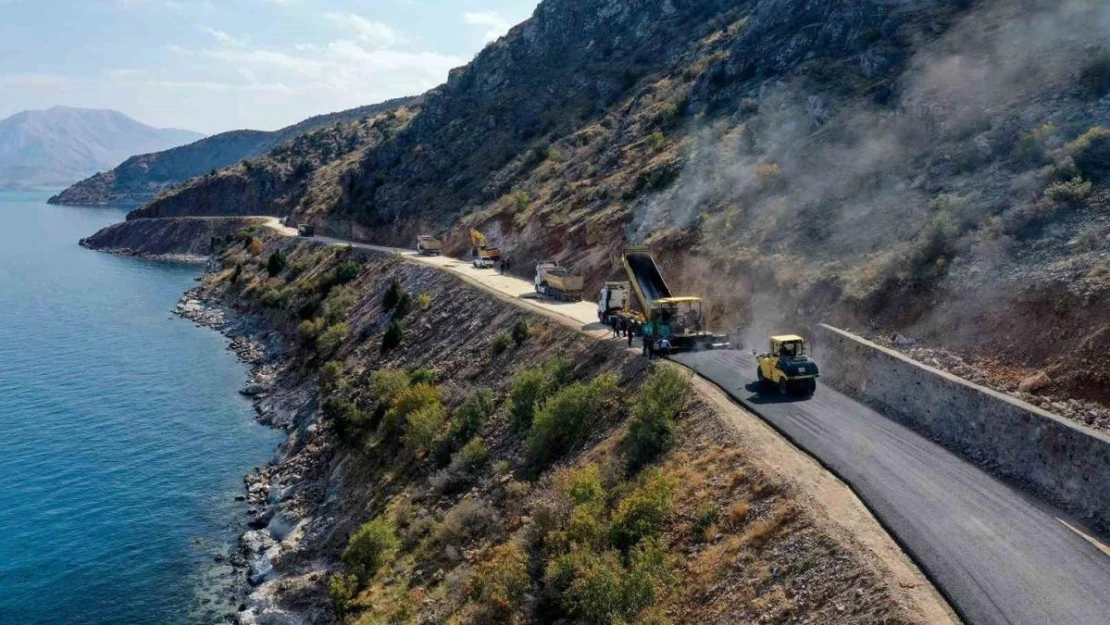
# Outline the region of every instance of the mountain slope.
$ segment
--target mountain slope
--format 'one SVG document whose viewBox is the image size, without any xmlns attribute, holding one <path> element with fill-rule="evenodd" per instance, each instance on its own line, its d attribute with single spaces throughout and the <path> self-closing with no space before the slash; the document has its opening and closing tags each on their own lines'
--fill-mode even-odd
<svg viewBox="0 0 1110 625">
<path fill-rule="evenodd" d="M 49 200 L 55 204 L 89 206 L 137 206 L 149 201 L 161 193 L 190 179 L 264 154 L 275 147 L 298 136 L 336 123 L 369 117 L 407 103 L 411 99 L 398 99 L 383 103 L 315 117 L 274 132 L 246 130 L 231 131 L 212 136 L 192 144 L 156 153 L 133 152 L 130 158 L 110 171 L 99 173 L 70 187 Z"/>
<path fill-rule="evenodd" d="M 747 332 L 748 344 L 760 344 L 767 333 L 825 320 L 878 332 L 902 331 L 936 344 L 1037 369 L 1079 357 L 1093 373 L 1072 384 L 1088 397 L 1110 401 L 1110 379 L 1090 360 L 1105 351 L 1110 331 L 1110 52 L 1106 45 L 1110 6 L 1094 0 L 905 1 L 869 0 L 667 0 L 544 0 L 533 15 L 430 93 L 404 127 L 318 172 L 297 203 L 263 204 L 264 212 L 315 221 L 331 234 L 383 243 L 406 244 L 421 230 L 445 233 L 450 253 L 465 253 L 469 227 L 480 227 L 521 269 L 540 257 L 555 257 L 584 273 L 593 285 L 621 275 L 618 251 L 627 240 L 652 244 L 675 290 L 706 296 L 717 325 Z M 211 208 L 210 181 L 155 201 L 136 216 L 187 214 Z M 228 193 L 259 198 L 264 178 Z M 235 197 L 220 196 L 221 205 L 238 206 Z"/>
<path fill-rule="evenodd" d="M 154 128 L 136 121 L 116 111 L 55 107 L 48 110 L 22 112 L 0 121 L 0 188 L 34 189 L 41 188 L 55 188 L 116 164 L 134 153 L 162 150 L 195 141 L 204 135 L 184 130 Z"/>
</svg>

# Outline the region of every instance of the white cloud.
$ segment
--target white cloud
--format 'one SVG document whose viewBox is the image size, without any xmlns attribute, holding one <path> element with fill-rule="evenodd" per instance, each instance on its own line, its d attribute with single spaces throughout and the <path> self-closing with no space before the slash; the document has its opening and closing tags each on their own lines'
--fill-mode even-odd
<svg viewBox="0 0 1110 625">
<path fill-rule="evenodd" d="M 328 13 L 324 15 L 329 19 L 356 33 L 360 40 L 374 47 L 385 48 L 392 46 L 398 39 L 397 34 L 389 25 L 371 20 L 355 14 L 345 13 Z"/>
<path fill-rule="evenodd" d="M 207 27 L 202 27 L 202 30 L 223 44 L 234 47 L 245 47 L 246 43 L 244 40 L 236 38 L 226 32 Z"/>
<path fill-rule="evenodd" d="M 495 41 L 509 31 L 512 26 L 510 21 L 498 13 L 493 11 L 487 12 L 468 12 L 464 14 L 463 19 L 467 25 L 484 29 L 483 37 L 485 41 Z"/>
</svg>

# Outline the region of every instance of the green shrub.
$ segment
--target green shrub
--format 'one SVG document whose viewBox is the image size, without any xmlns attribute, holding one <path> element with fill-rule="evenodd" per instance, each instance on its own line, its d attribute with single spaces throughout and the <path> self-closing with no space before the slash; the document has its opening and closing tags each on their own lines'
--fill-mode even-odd
<svg viewBox="0 0 1110 625">
<path fill-rule="evenodd" d="M 597 552 L 579 546 L 549 562 L 545 576 L 547 585 L 555 594 L 561 607 L 569 614 L 585 622 L 602 625 L 615 625 L 619 623 L 667 623 L 659 613 L 645 613 L 676 580 L 673 562 L 668 558 L 663 544 L 656 540 L 648 540 L 631 552 L 627 569 L 623 564 L 621 554 L 612 550 Z"/>
<path fill-rule="evenodd" d="M 388 351 L 396 348 L 402 343 L 404 336 L 404 329 L 401 321 L 397 319 L 392 319 L 387 326 L 383 338 L 382 346 L 383 350 Z"/>
<path fill-rule="evenodd" d="M 618 503 L 610 528 L 610 540 L 612 545 L 626 552 L 643 539 L 658 535 L 672 510 L 673 502 L 674 481 L 659 472 L 652 472 L 645 475 L 636 489 Z"/>
<path fill-rule="evenodd" d="M 474 437 L 468 442 L 453 456 L 450 468 L 460 472 L 472 473 L 485 467 L 489 462 L 489 454 L 484 442 L 480 437 Z"/>
<path fill-rule="evenodd" d="M 398 396 L 410 386 L 410 378 L 403 370 L 389 368 L 384 368 L 373 371 L 370 376 L 370 397 L 376 402 L 387 407 L 391 407 Z"/>
<path fill-rule="evenodd" d="M 309 344 L 315 341 L 323 326 L 323 319 L 314 319 L 312 320 L 305 320 L 300 323 L 297 330 L 298 338 L 304 343 Z"/>
<path fill-rule="evenodd" d="M 485 535 L 494 524 L 495 518 L 489 506 L 472 498 L 466 498 L 449 511 L 435 533 L 435 542 L 441 547 L 460 547 L 478 537 Z"/>
<path fill-rule="evenodd" d="M 404 426 L 403 443 L 410 453 L 416 454 L 428 451 L 440 436 L 446 423 L 446 412 L 441 403 L 430 403 L 419 408 L 408 415 Z"/>
<path fill-rule="evenodd" d="M 407 292 L 402 292 L 393 311 L 393 318 L 397 320 L 403 319 L 409 315 L 415 307 L 411 295 Z"/>
<path fill-rule="evenodd" d="M 530 337 L 530 329 L 526 321 L 520 318 L 513 326 L 511 332 L 511 337 L 514 343 L 519 347 Z"/>
<path fill-rule="evenodd" d="M 361 526 L 350 539 L 347 547 L 343 552 L 341 560 L 363 585 L 372 578 L 377 571 L 392 555 L 399 548 L 400 543 L 391 520 L 385 516 L 381 516 Z"/>
<path fill-rule="evenodd" d="M 425 292 L 420 294 L 417 298 L 417 304 L 421 310 L 428 310 L 431 306 L 433 301 L 433 297 L 428 293 Z"/>
<path fill-rule="evenodd" d="M 1045 192 L 1045 198 L 1057 204 L 1075 205 L 1084 201 L 1090 197 L 1092 192 L 1093 186 L 1091 182 L 1085 181 L 1081 177 L 1076 177 L 1069 181 L 1056 183 L 1049 186 Z"/>
<path fill-rule="evenodd" d="M 497 356 L 505 352 L 511 344 L 511 339 L 509 335 L 502 333 L 496 337 L 491 347 L 491 351 L 494 356 Z"/>
<path fill-rule="evenodd" d="M 369 426 L 367 419 L 354 402 L 334 397 L 329 397 L 323 403 L 322 410 L 325 417 L 334 424 L 335 429 L 340 439 L 347 443 L 353 443 L 359 441 Z"/>
<path fill-rule="evenodd" d="M 487 387 L 478 389 L 466 399 L 462 405 L 456 410 L 453 416 L 449 434 L 449 439 L 454 449 L 461 446 L 478 434 L 496 410 L 493 393 Z"/>
<path fill-rule="evenodd" d="M 263 306 L 272 309 L 280 309 L 285 307 L 293 295 L 293 291 L 289 288 L 278 289 L 271 286 L 264 291 L 260 299 Z"/>
<path fill-rule="evenodd" d="M 307 260 L 302 259 L 295 262 L 290 269 L 288 277 L 288 280 L 294 280 L 304 274 L 311 266 Z"/>
<path fill-rule="evenodd" d="M 410 383 L 414 385 L 419 384 L 431 384 L 435 382 L 437 377 L 437 373 L 434 370 L 426 368 L 414 369 L 409 376 Z"/>
<path fill-rule="evenodd" d="M 565 487 L 566 496 L 575 505 L 603 505 L 607 496 L 601 477 L 600 469 L 597 464 L 590 464 L 571 473 Z"/>
<path fill-rule="evenodd" d="M 1110 173 L 1110 129 L 1099 127 L 1094 127 L 1068 145 L 1066 150 L 1070 155 L 1082 177 L 1096 182 L 1103 181 Z"/>
<path fill-rule="evenodd" d="M 661 151 L 666 143 L 666 137 L 661 131 L 656 131 L 648 136 L 647 141 L 648 146 L 654 151 Z"/>
<path fill-rule="evenodd" d="M 671 366 L 656 365 L 634 398 L 632 404 L 632 416 L 626 441 L 629 468 L 635 472 L 669 451 L 675 444 L 675 418 L 685 405 L 690 394 L 690 376 Z"/>
<path fill-rule="evenodd" d="M 530 457 L 535 466 L 542 467 L 584 443 L 593 426 L 604 419 L 616 389 L 616 381 L 613 375 L 600 375 L 588 384 L 575 383 L 558 391 L 546 400 L 536 412 L 528 442 Z"/>
<path fill-rule="evenodd" d="M 1057 135 L 1057 127 L 1051 123 L 1046 123 L 1022 135 L 1015 146 L 1012 157 L 1015 162 L 1030 165 L 1042 165 L 1047 162 L 1047 143 Z"/>
<path fill-rule="evenodd" d="M 353 600 L 357 597 L 359 590 L 359 581 L 356 575 L 333 574 L 329 577 L 328 584 L 329 592 L 333 608 L 337 616 L 341 619 L 349 613 Z"/>
<path fill-rule="evenodd" d="M 324 303 L 324 318 L 328 324 L 335 324 L 347 319 L 356 301 L 355 293 L 348 287 L 332 292 Z"/>
<path fill-rule="evenodd" d="M 406 430 L 408 417 L 418 411 L 431 406 L 439 406 L 442 410 L 442 400 L 438 389 L 430 385 L 423 384 L 407 387 L 396 395 L 384 417 L 381 427 L 384 434 L 389 435 Z"/>
<path fill-rule="evenodd" d="M 347 340 L 350 334 L 350 329 L 348 323 L 339 323 L 330 327 L 321 335 L 317 338 L 317 345 L 322 354 L 332 354 Z"/>
<path fill-rule="evenodd" d="M 346 383 L 344 375 L 345 369 L 343 362 L 334 360 L 326 363 L 320 367 L 318 378 L 318 386 L 323 393 L 332 393 L 342 388 Z"/>
<path fill-rule="evenodd" d="M 478 565 L 474 583 L 473 594 L 481 606 L 485 608 L 487 618 L 506 618 L 519 611 L 531 585 L 531 579 L 529 573 L 529 555 L 518 543 L 510 542 L 496 548 Z"/>
<path fill-rule="evenodd" d="M 267 262 L 267 271 L 270 277 L 274 277 L 281 273 L 285 269 L 287 262 L 285 257 L 282 253 L 280 249 L 278 249 L 271 253 Z"/>
<path fill-rule="evenodd" d="M 707 539 L 709 531 L 716 523 L 720 515 L 720 507 L 715 504 L 708 504 L 699 509 L 695 517 L 693 527 L 693 532 L 697 539 L 703 541 Z"/>
<path fill-rule="evenodd" d="M 570 381 L 573 371 L 568 361 L 561 358 L 556 358 L 547 362 L 543 367 L 526 369 L 517 372 L 513 377 L 509 396 L 511 417 L 514 428 L 521 432 L 531 427 L 537 405 L 546 399 L 553 392 Z"/>
<path fill-rule="evenodd" d="M 348 260 L 339 264 L 335 271 L 334 278 L 335 282 L 340 285 L 346 284 L 356 279 L 361 271 L 361 267 L 357 262 Z"/>
</svg>

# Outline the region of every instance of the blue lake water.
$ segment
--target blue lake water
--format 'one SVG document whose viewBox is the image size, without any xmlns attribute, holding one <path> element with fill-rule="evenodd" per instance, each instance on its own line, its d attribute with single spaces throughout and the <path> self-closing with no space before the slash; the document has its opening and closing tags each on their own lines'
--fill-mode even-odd
<svg viewBox="0 0 1110 625">
<path fill-rule="evenodd" d="M 214 554 L 228 552 L 245 520 L 245 504 L 235 501 L 244 474 L 270 460 L 280 435 L 254 423 L 251 404 L 236 393 L 245 383 L 247 370 L 226 348 L 226 340 L 214 331 L 198 328 L 168 312 L 201 272 L 200 267 L 146 262 L 84 250 L 77 245 L 78 239 L 124 217 L 122 210 L 48 207 L 45 194 L 0 193 L 0 622 L 4 625 L 150 625 L 215 622 L 227 608 L 228 593 L 211 589 L 231 572 L 213 565 Z"/>
</svg>

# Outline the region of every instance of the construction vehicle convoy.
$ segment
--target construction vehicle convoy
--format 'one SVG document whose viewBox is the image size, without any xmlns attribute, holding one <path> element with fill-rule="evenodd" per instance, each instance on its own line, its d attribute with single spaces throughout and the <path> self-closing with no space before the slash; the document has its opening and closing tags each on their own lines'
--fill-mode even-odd
<svg viewBox="0 0 1110 625">
<path fill-rule="evenodd" d="M 501 260 L 500 249 L 489 246 L 487 238 L 480 232 L 472 229 L 470 234 L 473 246 L 472 252 L 474 268 L 492 268 Z"/>
<path fill-rule="evenodd" d="M 583 277 L 571 274 L 556 261 L 543 261 L 537 264 L 534 281 L 536 292 L 558 301 L 575 302 L 581 301 L 584 285 Z"/>
<path fill-rule="evenodd" d="M 762 387 L 775 386 L 783 396 L 794 395 L 811 396 L 816 391 L 819 366 L 809 358 L 805 339 L 796 335 L 773 336 L 770 341 L 770 351 L 763 354 L 756 354 L 757 364 L 757 379 Z"/>
<path fill-rule="evenodd" d="M 614 322 L 641 336 L 644 354 L 651 358 L 658 350 L 665 353 L 729 348 L 728 336 L 707 331 L 704 322 L 704 305 L 701 298 L 673 296 L 648 248 L 644 246 L 627 246 L 622 255 L 622 263 L 629 278 L 628 289 L 633 296 L 626 299 L 625 308 L 614 315 Z M 599 314 L 603 306 L 607 309 L 612 305 L 612 296 L 624 286 L 604 290 L 599 303 Z"/>
<path fill-rule="evenodd" d="M 310 238 L 315 236 L 315 226 L 311 224 L 303 223 L 298 226 L 298 236 Z"/>
<path fill-rule="evenodd" d="M 443 245 L 441 241 L 430 235 L 419 235 L 416 247 L 418 254 L 425 256 L 437 256 L 442 253 Z"/>
</svg>

